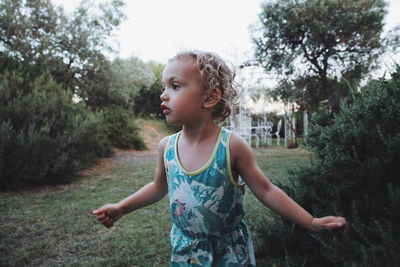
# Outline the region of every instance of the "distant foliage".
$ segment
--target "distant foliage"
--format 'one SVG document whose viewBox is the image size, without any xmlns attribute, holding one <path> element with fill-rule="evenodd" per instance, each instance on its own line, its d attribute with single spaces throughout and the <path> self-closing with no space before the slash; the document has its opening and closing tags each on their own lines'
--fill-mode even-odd
<svg viewBox="0 0 400 267">
<path fill-rule="evenodd" d="M 0 188 L 7 188 L 25 184 L 50 183 L 64 182 L 71 178 L 72 174 L 92 164 L 97 158 L 111 153 L 111 147 L 104 130 L 100 118 L 92 114 L 84 105 L 73 103 L 71 94 L 66 91 L 58 84 L 52 78 L 49 74 L 44 74 L 31 81 L 24 80 L 22 74 L 17 72 L 7 72 L 0 75 Z"/>
<path fill-rule="evenodd" d="M 274 219 L 274 223 L 262 230 L 266 246 L 260 249 L 259 256 L 282 266 L 400 266 L 400 243 L 398 239 L 400 234 L 400 71 L 399 65 L 391 79 L 374 81 L 360 91 L 353 93 L 341 107 L 341 111 L 337 116 L 322 110 L 312 119 L 308 141 L 318 160 L 312 167 L 293 171 L 290 183 L 278 185 L 304 207 L 316 216 L 323 216 L 333 214 L 345 216 L 349 221 L 351 227 L 347 233 L 326 232 L 317 234 L 310 233 L 277 216 Z"/>
<path fill-rule="evenodd" d="M 111 83 L 115 91 L 125 94 L 126 103 L 123 106 L 132 110 L 135 115 L 140 115 L 156 117 L 161 117 L 162 115 L 160 106 L 161 102 L 160 98 L 163 88 L 162 82 L 161 82 L 164 65 L 159 63 L 151 62 L 145 63 L 138 58 L 134 57 L 124 59 L 117 58 L 112 63 L 111 78 L 115 80 Z"/>
<path fill-rule="evenodd" d="M 20 0 L 1 0 L 0 5 L 0 52 L 14 57 L 14 61 L 30 67 L 29 74 L 35 78 L 45 71 L 50 72 L 54 80 L 81 98 L 91 107 L 100 101 L 108 101 L 103 98 L 111 98 L 113 102 L 120 100 L 121 96 L 115 97 L 112 88 L 104 86 L 109 84 L 109 77 L 108 73 L 109 63 L 105 55 L 106 50 L 110 52 L 114 50 L 110 43 L 112 32 L 122 21 L 125 17 L 122 12 L 124 4 L 122 0 L 112 0 L 97 4 L 93 1 L 82 0 L 74 11 L 69 14 L 62 9 L 55 6 L 51 0 L 24 1 Z"/>
<path fill-rule="evenodd" d="M 147 63 L 147 67 L 153 75 L 154 79 L 151 85 L 146 87 L 143 86 L 136 96 L 134 98 L 134 103 L 133 110 L 135 114 L 146 115 L 150 115 L 154 117 L 160 117 L 164 118 L 160 105 L 161 103 L 160 96 L 163 90 L 162 79 L 162 72 L 165 65 L 152 62 Z"/>
<path fill-rule="evenodd" d="M 139 129 L 134 121 L 134 117 L 132 112 L 128 110 L 122 108 L 118 106 L 114 106 L 112 107 L 104 108 L 102 112 L 104 126 L 106 131 L 107 136 L 113 146 L 124 149 L 132 148 L 139 149 L 145 149 L 146 147 L 143 141 L 139 136 Z"/>
<path fill-rule="evenodd" d="M 132 65 L 126 64 L 119 68 L 105 56 L 114 51 L 110 41 L 113 30 L 125 19 L 122 10 L 124 3 L 120 0 L 113 0 L 98 4 L 84 0 L 79 5 L 74 12 L 67 14 L 60 8 L 55 7 L 51 0 L 22 1 L 18 0 L 2 0 L 0 6 L 0 187 L 15 187 L 21 185 L 43 183 L 57 183 L 70 180 L 75 172 L 87 167 L 97 159 L 111 153 L 112 145 L 125 148 L 144 148 L 139 138 L 137 128 L 133 123 L 132 112 L 134 99 L 142 85 L 151 86 L 154 81 L 152 70 L 143 68 L 144 64 L 138 60 L 126 60 Z"/>
</svg>

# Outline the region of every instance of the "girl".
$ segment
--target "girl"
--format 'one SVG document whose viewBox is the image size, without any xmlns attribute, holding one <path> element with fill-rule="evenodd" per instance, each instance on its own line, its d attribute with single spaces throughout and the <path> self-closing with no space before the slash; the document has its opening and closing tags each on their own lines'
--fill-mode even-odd
<svg viewBox="0 0 400 267">
<path fill-rule="evenodd" d="M 161 140 L 158 146 L 158 159 L 154 180 L 130 196 L 115 204 L 108 204 L 93 212 L 104 226 L 110 227 L 125 214 L 149 205 L 161 199 L 168 193 L 170 202 L 170 214 L 172 222 L 171 239 L 171 266 L 255 266 L 254 251 L 249 231 L 244 220 L 243 198 L 245 183 L 259 200 L 266 206 L 313 232 L 323 229 L 344 229 L 348 226 L 345 218 L 330 216 L 316 219 L 312 216 L 266 178 L 257 165 L 248 144 L 238 136 L 227 130 L 218 126 L 217 122 L 223 121 L 230 113 L 230 105 L 236 95 L 234 87 L 234 75 L 220 57 L 213 53 L 198 51 L 180 53 L 169 61 L 163 73 L 164 92 L 160 95 L 162 102 L 161 107 L 168 123 L 183 126 L 182 131 Z"/>
</svg>

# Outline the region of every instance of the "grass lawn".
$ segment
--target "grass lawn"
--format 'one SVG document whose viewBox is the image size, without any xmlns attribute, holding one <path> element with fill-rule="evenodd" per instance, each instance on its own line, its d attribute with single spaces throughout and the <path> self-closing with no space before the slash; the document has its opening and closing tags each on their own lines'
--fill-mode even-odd
<svg viewBox="0 0 400 267">
<path fill-rule="evenodd" d="M 169 220 L 168 202 L 167 197 L 156 204 L 125 216 L 112 228 L 108 229 L 99 224 L 89 212 L 106 203 L 119 201 L 152 180 L 155 166 L 155 153 L 147 152 L 121 152 L 101 168 L 96 168 L 68 185 L 47 186 L 0 193 L 0 266 L 167 266 L 169 261 L 169 231 L 171 226 Z M 284 179 L 287 175 L 287 169 L 310 164 L 310 153 L 302 149 L 291 150 L 280 147 L 256 149 L 255 154 L 261 168 L 271 180 Z M 268 228 L 268 211 L 250 193 L 246 195 L 247 218 L 250 227 L 264 223 Z M 257 233 L 253 233 L 256 246 L 257 244 Z"/>
</svg>

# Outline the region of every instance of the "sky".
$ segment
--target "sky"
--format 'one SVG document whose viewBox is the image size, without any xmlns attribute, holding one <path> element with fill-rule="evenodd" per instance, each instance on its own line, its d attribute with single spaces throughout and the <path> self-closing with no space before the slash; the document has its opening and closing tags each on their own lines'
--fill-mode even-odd
<svg viewBox="0 0 400 267">
<path fill-rule="evenodd" d="M 130 0 L 125 0 L 124 12 L 127 17 L 116 32 L 116 38 L 119 43 L 119 56 L 125 58 L 135 55 L 145 61 L 153 60 L 164 64 L 171 56 L 184 49 L 198 49 L 216 52 L 224 58 L 234 62 L 244 57 L 251 56 L 252 48 L 249 26 L 257 22 L 262 0 Z M 400 0 L 389 0 L 389 12 L 386 18 L 386 28 L 391 28 L 395 25 L 400 25 Z M 52 0 L 58 5 L 62 5 L 66 11 L 71 12 L 79 2 L 79 0 Z M 104 2 L 99 0 L 93 2 Z"/>
<path fill-rule="evenodd" d="M 263 0 L 129 0 L 125 0 L 124 12 L 127 17 L 115 32 L 119 56 L 123 58 L 135 56 L 146 62 L 151 61 L 166 63 L 168 59 L 181 50 L 192 49 L 206 50 L 215 52 L 230 63 L 237 65 L 253 56 L 253 47 L 249 27 L 257 22 Z M 400 24 L 400 0 L 388 0 L 388 13 L 385 19 L 386 30 Z M 57 5 L 62 5 L 67 12 L 72 12 L 80 1 L 76 0 L 65 1 L 61 0 L 52 0 Z M 384 59 L 383 65 L 388 66 L 393 62 L 393 57 Z M 259 70 L 253 70 L 258 75 L 264 75 L 264 81 L 270 79 Z M 396 61 L 400 63 L 400 55 L 396 55 Z M 100 0 L 94 1 L 92 2 L 105 2 Z"/>
<path fill-rule="evenodd" d="M 214 51 L 226 59 L 234 59 L 239 55 L 251 49 L 250 37 L 248 27 L 256 22 L 260 7 L 261 0 L 141 0 L 125 0 L 124 12 L 127 17 L 115 33 L 119 44 L 120 57 L 125 58 L 135 55 L 145 61 L 153 60 L 163 63 L 178 52 L 185 49 L 197 49 Z M 72 12 L 80 0 L 53 0 L 53 2 L 64 7 L 67 12 Z"/>
<path fill-rule="evenodd" d="M 130 18 L 123 24 L 120 31 L 121 51 L 121 56 L 129 56 L 132 52 L 144 60 L 155 60 L 163 62 L 181 50 L 188 49 L 197 49 L 213 51 L 225 58 L 232 60 L 251 48 L 248 26 L 257 21 L 257 15 L 260 9 L 260 0 L 204 0 L 200 1 L 192 0 L 171 0 L 167 1 L 157 0 L 135 0 L 127 2 L 126 11 Z M 140 36 L 139 40 L 135 39 L 136 34 Z M 129 47 L 135 47 L 136 51 Z M 133 34 L 124 34 L 129 32 Z"/>
</svg>

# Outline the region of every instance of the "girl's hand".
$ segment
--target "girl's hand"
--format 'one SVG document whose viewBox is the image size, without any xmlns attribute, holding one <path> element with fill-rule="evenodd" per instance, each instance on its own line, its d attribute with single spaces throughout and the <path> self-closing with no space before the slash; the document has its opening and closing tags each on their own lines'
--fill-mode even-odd
<svg viewBox="0 0 400 267">
<path fill-rule="evenodd" d="M 109 204 L 105 205 L 99 209 L 92 212 L 96 217 L 99 222 L 108 228 L 112 227 L 115 222 L 123 216 L 122 212 L 117 204 Z"/>
<path fill-rule="evenodd" d="M 330 216 L 326 216 L 328 217 L 316 218 L 313 219 L 311 224 L 314 231 L 318 232 L 322 230 L 333 230 L 335 229 L 343 231 L 347 230 L 348 226 L 348 224 L 345 218 L 341 217 Z"/>
</svg>

